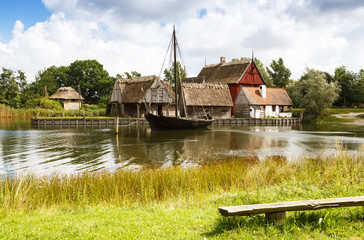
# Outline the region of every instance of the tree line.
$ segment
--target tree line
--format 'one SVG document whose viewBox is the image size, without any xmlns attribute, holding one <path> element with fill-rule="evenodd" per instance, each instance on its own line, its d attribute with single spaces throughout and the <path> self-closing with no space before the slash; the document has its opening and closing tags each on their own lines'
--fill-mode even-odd
<svg viewBox="0 0 364 240">
<path fill-rule="evenodd" d="M 30 108 L 39 107 L 40 99 L 53 94 L 59 87 L 73 87 L 77 92 L 80 88 L 81 94 L 85 99 L 85 102 L 91 104 L 98 104 L 107 105 L 113 85 L 116 78 L 131 78 L 137 76 L 141 76 L 141 74 L 135 71 L 118 74 L 113 78 L 97 60 L 76 60 L 68 66 L 59 66 L 61 67 L 52 66 L 40 71 L 36 74 L 35 81 L 27 83 L 25 74 L 20 70 L 14 71 L 9 69 L 3 68 L 0 77 L 0 103 L 16 108 Z"/>
<path fill-rule="evenodd" d="M 33 82 L 27 83 L 25 74 L 20 70 L 14 71 L 10 69 L 2 68 L 2 72 L 0 76 L 0 103 L 16 108 L 35 108 L 38 103 L 34 99 L 40 99 L 47 95 L 53 94 L 57 89 L 63 86 L 72 87 L 77 90 L 80 89 L 82 95 L 85 99 L 85 103 L 107 105 L 113 85 L 116 78 L 129 78 L 142 76 L 137 71 L 126 72 L 112 77 L 97 60 L 76 60 L 68 66 L 52 66 L 38 72 Z M 320 112 L 324 109 L 331 106 L 346 107 L 361 106 L 364 102 L 364 71 L 362 68 L 358 73 L 352 72 L 343 66 L 337 67 L 333 75 L 326 72 L 307 68 L 301 77 L 297 80 L 291 79 L 291 72 L 284 64 L 283 59 L 273 60 L 269 67 L 264 67 L 260 60 L 255 58 L 254 60 L 263 78 L 269 87 L 285 88 L 293 101 L 295 107 L 305 108 L 309 111 L 316 114 Z M 173 66 L 169 69 L 164 70 L 164 81 L 172 81 Z M 183 68 L 179 67 L 178 77 L 182 78 L 186 76 Z M 233 59 L 233 61 L 251 59 L 244 57 L 240 59 Z M 46 86 L 46 93 L 44 86 Z"/>
</svg>

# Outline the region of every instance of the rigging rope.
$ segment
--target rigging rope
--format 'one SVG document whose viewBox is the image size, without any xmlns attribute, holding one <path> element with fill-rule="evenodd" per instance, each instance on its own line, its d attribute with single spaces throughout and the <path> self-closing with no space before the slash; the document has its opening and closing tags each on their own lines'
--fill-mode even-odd
<svg viewBox="0 0 364 240">
<path fill-rule="evenodd" d="M 171 39 L 169 43 L 167 51 L 162 65 L 160 72 L 158 77 L 160 78 L 161 74 L 162 73 L 166 58 L 168 54 L 169 50 L 171 47 L 173 39 L 173 37 L 171 37 Z M 171 50 L 170 52 L 172 52 Z"/>
</svg>

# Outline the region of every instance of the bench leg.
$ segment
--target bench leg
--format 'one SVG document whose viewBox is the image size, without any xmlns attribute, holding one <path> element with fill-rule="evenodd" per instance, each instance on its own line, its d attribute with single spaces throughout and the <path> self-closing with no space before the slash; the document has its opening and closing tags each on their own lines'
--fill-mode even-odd
<svg viewBox="0 0 364 240">
<path fill-rule="evenodd" d="M 286 217 L 286 212 L 274 212 L 272 213 L 266 213 L 265 216 L 268 222 L 279 225 L 283 224 L 284 220 Z"/>
</svg>

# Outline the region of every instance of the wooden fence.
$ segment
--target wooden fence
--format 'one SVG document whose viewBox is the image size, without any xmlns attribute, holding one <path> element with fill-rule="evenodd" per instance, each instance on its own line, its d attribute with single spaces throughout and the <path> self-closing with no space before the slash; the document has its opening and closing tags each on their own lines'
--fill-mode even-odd
<svg viewBox="0 0 364 240">
<path fill-rule="evenodd" d="M 32 126 L 71 126 L 75 127 L 82 126 L 87 126 L 112 127 L 116 125 L 116 119 L 94 118 L 90 119 L 86 118 L 82 119 L 73 119 L 51 118 L 44 119 L 42 118 L 32 118 L 31 121 Z M 300 120 L 296 118 L 280 118 L 258 119 L 230 118 L 232 119 L 217 119 L 212 123 L 217 126 L 224 125 L 233 125 L 237 126 L 242 125 L 260 125 L 264 126 L 273 125 L 289 125 L 297 123 L 300 123 Z M 143 118 L 119 118 L 118 123 L 119 126 L 128 125 L 148 125 L 147 119 Z"/>
</svg>

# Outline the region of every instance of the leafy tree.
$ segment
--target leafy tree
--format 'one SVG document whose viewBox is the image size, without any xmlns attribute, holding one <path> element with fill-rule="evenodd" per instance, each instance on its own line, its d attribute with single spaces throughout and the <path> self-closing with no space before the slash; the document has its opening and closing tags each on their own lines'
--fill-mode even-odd
<svg viewBox="0 0 364 240">
<path fill-rule="evenodd" d="M 39 98 L 44 96 L 44 88 L 46 85 L 47 89 L 47 94 L 48 96 L 53 93 L 59 88 L 62 86 L 66 86 L 66 84 L 68 80 L 67 67 L 63 66 L 59 67 L 53 66 L 49 67 L 49 68 L 39 71 L 37 75 L 36 76 L 35 81 L 30 84 L 27 90 L 33 97 L 34 98 Z"/>
<path fill-rule="evenodd" d="M 291 71 L 287 68 L 284 66 L 284 62 L 282 58 L 279 58 L 278 61 L 273 60 L 270 66 L 272 70 L 271 70 L 268 68 L 266 68 L 268 74 L 272 80 L 275 87 L 281 88 L 285 88 L 288 84 L 290 79 L 291 73 Z"/>
<path fill-rule="evenodd" d="M 290 96 L 293 103 L 294 108 L 299 106 L 299 101 L 298 101 L 293 97 L 293 93 L 296 86 L 296 84 L 298 81 L 291 79 L 290 79 L 288 84 L 285 89 L 286 89 L 287 94 Z"/>
<path fill-rule="evenodd" d="M 334 80 L 341 89 L 340 95 L 336 102 L 335 101 L 335 105 L 344 106 L 351 106 L 360 102 L 359 90 L 358 85 L 359 83 L 357 74 L 346 69 L 346 67 L 342 66 L 335 69 Z"/>
<path fill-rule="evenodd" d="M 260 61 L 260 60 L 254 57 L 254 61 L 264 81 L 266 82 L 267 86 L 268 87 L 272 87 L 273 85 L 272 79 L 271 78 L 267 73 L 264 66 Z M 248 57 L 242 57 L 239 59 L 235 59 L 237 58 L 232 59 L 232 61 L 247 61 L 252 59 Z"/>
<path fill-rule="evenodd" d="M 164 79 L 162 80 L 169 82 L 175 91 L 174 83 L 175 85 L 174 76 L 174 64 L 172 64 L 172 65 L 168 70 L 167 67 L 164 71 Z M 181 64 L 178 60 L 177 65 L 177 70 L 178 68 L 177 75 L 177 86 L 178 86 L 182 79 L 186 78 L 186 73 L 184 69 L 185 68 L 182 68 Z"/>
<path fill-rule="evenodd" d="M 322 72 L 325 76 L 326 82 L 330 83 L 333 82 L 334 82 L 334 78 L 330 73 L 326 72 Z"/>
<path fill-rule="evenodd" d="M 358 91 L 359 103 L 362 104 L 364 103 L 364 69 L 361 69 L 358 74 Z"/>
<path fill-rule="evenodd" d="M 136 77 L 141 77 L 141 73 L 139 73 L 136 71 L 131 71 L 130 73 L 126 72 L 124 72 L 123 76 L 125 76 L 124 78 L 130 79 Z"/>
<path fill-rule="evenodd" d="M 130 79 L 136 77 L 141 77 L 141 73 L 140 73 L 136 71 L 131 71 L 130 73 L 128 72 L 124 72 L 124 74 L 117 74 L 115 78 L 118 79 Z"/>
<path fill-rule="evenodd" d="M 17 108 L 22 107 L 23 102 L 21 96 L 22 92 L 23 92 L 27 85 L 26 78 L 24 72 L 23 72 L 19 70 L 15 72 L 9 69 L 3 68 L 2 67 L 2 72 L 0 76 L 0 103 L 8 105 L 12 107 Z"/>
<path fill-rule="evenodd" d="M 81 91 L 81 95 L 84 97 L 86 102 L 98 103 L 101 98 L 106 95 L 109 95 L 112 89 L 114 81 L 113 78 L 111 78 L 106 70 L 104 70 L 103 65 L 96 60 L 78 60 L 72 63 L 71 63 L 67 70 L 68 77 L 67 82 L 63 85 L 70 86 L 76 89 L 80 86 Z"/>
<path fill-rule="evenodd" d="M 305 108 L 307 112 L 308 112 L 315 116 L 320 113 L 326 108 L 331 107 L 334 101 L 338 98 L 340 89 L 336 85 L 335 83 L 327 83 L 325 79 L 325 74 L 324 74 L 317 70 L 307 68 L 303 76 L 295 84 L 293 92 L 293 97 L 300 107 Z"/>
</svg>

